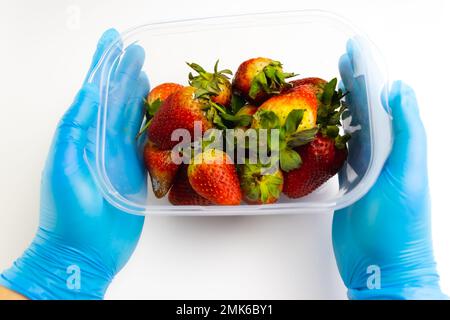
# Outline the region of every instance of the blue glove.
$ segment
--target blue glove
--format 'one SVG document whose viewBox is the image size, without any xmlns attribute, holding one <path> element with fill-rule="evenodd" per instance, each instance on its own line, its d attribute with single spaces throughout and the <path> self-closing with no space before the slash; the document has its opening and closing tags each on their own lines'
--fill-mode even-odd
<svg viewBox="0 0 450 320">
<path fill-rule="evenodd" d="M 141 71 L 144 60 L 144 50 L 136 44 L 122 50 L 118 32 L 112 29 L 104 33 L 98 44 L 88 76 L 73 103 L 61 120 L 57 128 L 42 177 L 41 188 L 40 222 L 36 236 L 30 246 L 9 270 L 4 271 L 0 278 L 0 284 L 32 299 L 101 299 L 113 278 L 126 263 L 134 250 L 141 233 L 144 220 L 143 216 L 135 216 L 120 211 L 106 202 L 96 185 L 91 169 L 96 145 L 96 124 L 99 101 L 99 76 L 89 79 L 90 74 L 97 64 L 102 68 L 112 68 L 110 89 L 115 94 L 108 115 L 108 141 L 115 141 L 107 149 L 105 157 L 109 176 L 116 187 L 126 189 L 127 194 L 132 194 L 140 198 L 146 198 L 146 174 L 135 137 L 143 120 L 143 98 L 149 91 L 148 77 Z M 109 47 L 117 57 L 125 49 L 122 59 L 110 59 L 112 65 L 107 65 L 99 59 Z"/>
<path fill-rule="evenodd" d="M 353 299 L 441 299 L 446 298 L 439 288 L 439 278 L 436 268 L 431 238 L 430 200 L 428 187 L 426 139 L 425 130 L 420 118 L 416 98 L 413 90 L 401 82 L 395 82 L 390 90 L 389 99 L 389 106 L 392 110 L 394 139 L 393 149 L 377 181 L 368 193 L 353 205 L 335 212 L 332 231 L 334 251 L 341 276 L 348 290 L 348 298 Z M 354 76 L 355 61 L 360 55 L 355 42 L 349 41 L 346 53 L 340 60 L 340 71 L 344 86 L 350 90 L 348 103 L 365 103 L 366 90 L 363 79 Z"/>
</svg>

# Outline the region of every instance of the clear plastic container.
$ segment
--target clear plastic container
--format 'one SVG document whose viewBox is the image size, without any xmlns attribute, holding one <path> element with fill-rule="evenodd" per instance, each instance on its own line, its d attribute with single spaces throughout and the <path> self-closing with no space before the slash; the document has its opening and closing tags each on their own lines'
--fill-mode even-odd
<svg viewBox="0 0 450 320">
<path fill-rule="evenodd" d="M 382 105 L 387 81 L 385 67 L 376 49 L 359 30 L 340 17 L 323 11 L 296 11 L 290 12 L 243 15 L 146 24 L 132 29 L 122 34 L 123 48 L 136 42 L 146 50 L 146 61 L 144 67 L 152 86 L 165 82 L 175 82 L 186 84 L 188 69 L 184 61 L 194 61 L 211 68 L 216 60 L 220 58 L 220 66 L 235 70 L 242 61 L 258 56 L 265 56 L 283 62 L 285 70 L 297 72 L 302 77 L 317 76 L 328 80 L 334 77 L 340 77 L 338 65 L 340 57 L 346 52 L 346 44 L 349 39 L 354 38 L 362 57 L 354 60 L 354 76 L 365 89 L 364 103 L 350 105 L 351 121 L 344 121 L 344 129 L 353 133 L 348 145 L 349 153 L 348 161 L 336 176 L 310 195 L 299 199 L 292 199 L 282 196 L 276 204 L 264 205 L 216 206 L 173 206 L 166 198 L 156 199 L 149 183 L 148 198 L 140 198 L 122 188 L 120 192 L 109 179 L 105 164 L 105 149 L 108 143 L 105 133 L 106 115 L 112 95 L 108 88 L 110 70 L 96 70 L 101 76 L 101 95 L 97 131 L 97 149 L 94 168 L 99 186 L 108 202 L 124 211 L 135 214 L 210 215 L 239 215 L 264 214 L 307 213 L 322 210 L 334 210 L 350 205 L 363 196 L 375 182 L 391 149 L 392 141 L 391 116 Z M 106 52 L 103 59 L 108 61 L 110 52 Z"/>
</svg>

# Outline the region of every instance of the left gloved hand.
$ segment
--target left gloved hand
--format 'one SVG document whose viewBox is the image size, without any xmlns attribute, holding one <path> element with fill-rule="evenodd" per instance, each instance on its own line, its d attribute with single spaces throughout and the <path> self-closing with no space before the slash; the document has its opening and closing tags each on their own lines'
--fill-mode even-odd
<svg viewBox="0 0 450 320">
<path fill-rule="evenodd" d="M 104 199 L 95 182 L 91 171 L 96 145 L 96 125 L 99 100 L 99 72 L 91 81 L 86 80 L 71 106 L 58 125 L 42 177 L 41 190 L 40 221 L 38 231 L 31 245 L 9 270 L 4 271 L 0 278 L 0 284 L 32 299 L 101 299 L 113 278 L 127 262 L 136 247 L 145 218 L 124 213 L 112 206 Z M 114 97 L 108 115 L 108 141 L 114 141 L 107 146 L 105 157 L 106 169 L 112 182 L 116 187 L 140 198 L 146 197 L 146 172 L 142 162 L 139 146 L 135 138 L 143 119 L 143 98 L 149 90 L 148 78 L 141 70 L 144 60 L 144 50 L 135 44 L 123 50 L 119 42 L 111 49 L 116 57 L 122 50 L 126 51 L 120 62 L 110 66 L 103 62 L 101 68 L 112 68 L 110 88 Z M 87 79 L 103 54 L 120 37 L 116 30 L 111 29 L 104 33 L 98 44 Z"/>
</svg>

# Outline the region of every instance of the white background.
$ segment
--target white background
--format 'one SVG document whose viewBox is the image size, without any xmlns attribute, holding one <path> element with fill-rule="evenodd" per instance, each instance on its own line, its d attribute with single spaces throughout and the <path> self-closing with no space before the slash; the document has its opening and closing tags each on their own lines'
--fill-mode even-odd
<svg viewBox="0 0 450 320">
<path fill-rule="evenodd" d="M 450 294 L 450 256 L 448 251 L 450 223 L 448 198 L 449 166 L 448 120 L 450 116 L 449 83 L 449 51 L 450 8 L 446 0 L 334 1 L 159 1 L 60 1 L 0 0 L 0 11 L 0 270 L 6 268 L 27 246 L 37 228 L 40 175 L 55 125 L 81 84 L 98 38 L 105 29 L 113 26 L 120 30 L 149 21 L 239 13 L 312 8 L 329 10 L 347 17 L 367 33 L 385 55 L 392 79 L 403 79 L 416 89 L 429 141 L 429 172 L 433 206 L 433 232 L 435 252 L 444 290 Z M 331 213 L 310 215 L 269 217 L 197 218 L 155 217 L 147 219 L 139 246 L 128 265 L 117 277 L 107 294 L 107 298 L 311 298 L 345 298 L 345 290 L 336 268 L 331 245 Z M 73 14 L 79 12 L 79 27 L 73 24 Z"/>
</svg>

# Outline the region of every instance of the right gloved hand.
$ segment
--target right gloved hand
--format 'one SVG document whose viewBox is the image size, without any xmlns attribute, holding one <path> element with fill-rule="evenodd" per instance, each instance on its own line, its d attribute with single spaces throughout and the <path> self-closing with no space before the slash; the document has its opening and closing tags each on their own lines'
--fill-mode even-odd
<svg viewBox="0 0 450 320">
<path fill-rule="evenodd" d="M 427 155 L 425 130 L 420 118 L 416 98 L 413 90 L 401 82 L 395 82 L 390 90 L 389 103 L 393 118 L 394 143 L 392 151 L 382 171 L 375 184 L 367 194 L 353 205 L 335 212 L 333 222 L 333 243 L 337 264 L 342 278 L 348 289 L 349 299 L 441 299 L 446 297 L 440 290 L 431 237 L 431 215 L 427 171 Z M 351 104 L 365 103 L 366 92 L 364 84 L 354 74 L 355 65 L 361 56 L 355 43 L 350 41 L 347 48 L 347 52 L 340 60 L 340 70 L 344 85 L 350 91 L 346 101 Z"/>
</svg>

